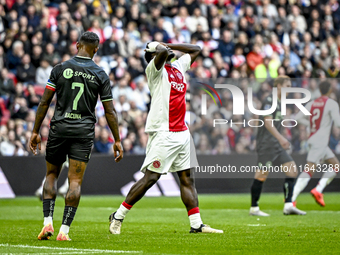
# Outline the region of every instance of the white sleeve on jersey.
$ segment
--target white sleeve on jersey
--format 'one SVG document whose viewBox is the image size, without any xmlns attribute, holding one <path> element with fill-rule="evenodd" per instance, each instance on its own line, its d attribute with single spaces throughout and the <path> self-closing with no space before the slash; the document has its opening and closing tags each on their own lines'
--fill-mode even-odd
<svg viewBox="0 0 340 255">
<path fill-rule="evenodd" d="M 177 61 L 179 63 L 181 70 L 183 74 L 189 69 L 190 69 L 191 63 L 191 56 L 189 54 L 185 54 L 181 56 Z"/>
<path fill-rule="evenodd" d="M 156 58 L 153 58 L 149 63 L 147 66 L 145 71 L 149 82 L 150 83 L 149 86 L 154 84 L 158 83 L 158 80 L 161 79 L 162 75 L 162 72 L 165 64 L 165 62 L 161 68 L 158 71 L 155 65 L 154 60 Z"/>
<path fill-rule="evenodd" d="M 299 111 L 295 118 L 298 123 L 303 125 L 305 126 L 309 126 L 310 124 L 309 120 L 309 116 L 308 115 L 304 115 L 302 111 Z M 312 101 L 308 103 L 305 107 L 310 113 L 312 103 L 314 102 Z"/>
<path fill-rule="evenodd" d="M 334 123 L 337 127 L 340 127 L 340 119 L 339 106 L 337 102 L 331 99 L 329 99 L 329 104 L 331 117 Z"/>
</svg>

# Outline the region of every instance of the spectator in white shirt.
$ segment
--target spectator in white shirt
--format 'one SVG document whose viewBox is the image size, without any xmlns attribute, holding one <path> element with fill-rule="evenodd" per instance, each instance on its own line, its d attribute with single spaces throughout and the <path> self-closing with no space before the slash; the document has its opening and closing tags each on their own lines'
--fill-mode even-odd
<svg viewBox="0 0 340 255">
<path fill-rule="evenodd" d="M 40 63 L 40 67 L 37 68 L 36 75 L 36 83 L 39 85 L 45 86 L 47 81 L 49 78 L 52 68 L 52 67 L 46 59 L 42 59 Z"/>
</svg>

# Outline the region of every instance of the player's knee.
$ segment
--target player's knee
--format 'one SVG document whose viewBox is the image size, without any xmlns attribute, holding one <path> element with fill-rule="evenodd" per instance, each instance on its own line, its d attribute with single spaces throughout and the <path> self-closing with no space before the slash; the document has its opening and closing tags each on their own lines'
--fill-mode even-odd
<svg viewBox="0 0 340 255">
<path fill-rule="evenodd" d="M 51 198 L 55 198 L 56 196 L 56 189 L 53 187 L 45 187 L 44 185 L 43 193 L 43 197 L 46 198 L 46 197 Z"/>
<path fill-rule="evenodd" d="M 144 177 L 146 177 L 145 180 L 146 186 L 151 187 L 153 185 L 159 180 L 160 176 L 159 174 L 153 173 L 147 176 Z"/>
<path fill-rule="evenodd" d="M 148 179 L 148 183 L 151 185 L 155 184 L 159 179 L 159 176 L 154 176 L 156 175 L 152 176 Z"/>
<path fill-rule="evenodd" d="M 68 177 L 70 185 L 72 183 L 79 185 L 83 184 L 82 183 L 83 178 L 82 174 L 81 176 L 77 174 L 71 174 L 69 173 Z"/>
<path fill-rule="evenodd" d="M 182 175 L 180 178 L 180 184 L 184 186 L 190 186 L 194 185 L 194 178 L 191 177 L 186 175 Z"/>
</svg>

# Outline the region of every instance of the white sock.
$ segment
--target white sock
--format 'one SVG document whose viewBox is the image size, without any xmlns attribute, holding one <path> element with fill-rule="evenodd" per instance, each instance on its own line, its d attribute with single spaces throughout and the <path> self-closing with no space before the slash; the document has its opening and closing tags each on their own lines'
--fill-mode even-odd
<svg viewBox="0 0 340 255">
<path fill-rule="evenodd" d="M 62 224 L 60 228 L 60 231 L 58 232 L 63 232 L 66 236 L 69 232 L 70 226 L 69 226 Z"/>
<path fill-rule="evenodd" d="M 198 229 L 203 223 L 200 216 L 200 213 L 196 213 L 194 214 L 193 214 L 189 216 L 190 226 L 193 228 Z"/>
<path fill-rule="evenodd" d="M 127 209 L 123 204 L 121 204 L 114 217 L 117 219 L 124 219 L 127 214 L 130 210 L 131 209 Z"/>
<path fill-rule="evenodd" d="M 293 207 L 293 203 L 291 202 L 285 202 L 284 207 L 285 208 Z"/>
<path fill-rule="evenodd" d="M 333 179 L 336 175 L 336 173 L 331 167 L 330 169 L 329 167 L 328 172 L 324 173 L 317 186 L 316 185 L 316 190 L 321 193 L 322 193 L 324 189 Z"/>
<path fill-rule="evenodd" d="M 308 173 L 304 172 L 302 173 L 301 173 L 296 182 L 294 187 L 292 199 L 293 202 L 296 201 L 297 198 L 300 193 L 304 190 L 311 178 L 311 177 Z"/>
<path fill-rule="evenodd" d="M 44 226 L 45 226 L 50 223 L 53 225 L 53 219 L 50 215 L 49 217 L 44 217 Z"/>
</svg>

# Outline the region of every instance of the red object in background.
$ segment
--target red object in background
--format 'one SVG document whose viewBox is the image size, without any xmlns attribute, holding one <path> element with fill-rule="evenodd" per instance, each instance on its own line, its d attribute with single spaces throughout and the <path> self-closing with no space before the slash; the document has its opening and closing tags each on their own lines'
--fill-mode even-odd
<svg viewBox="0 0 340 255">
<path fill-rule="evenodd" d="M 15 86 L 17 83 L 17 78 L 16 77 L 13 73 L 9 72 L 8 75 L 8 77 L 12 79 L 14 83 Z"/>
<path fill-rule="evenodd" d="M 15 1 L 16 0 L 6 0 L 6 6 L 7 6 L 9 10 L 11 10 L 13 5 L 14 5 Z"/>
<path fill-rule="evenodd" d="M 59 10 L 58 9 L 54 8 L 51 8 L 50 6 L 49 10 L 50 12 L 48 18 L 47 17 L 48 21 L 47 28 L 51 28 L 51 26 L 57 26 L 57 21 L 56 17 L 58 16 L 59 12 Z M 56 9 L 56 11 L 54 10 Z M 52 13 L 51 11 L 52 9 Z"/>
<path fill-rule="evenodd" d="M 8 121 L 10 118 L 10 112 L 7 108 L 6 110 L 5 102 L 3 98 L 0 98 L 0 107 L 2 114 L 3 115 L 1 119 L 0 126 L 5 125 L 6 125 Z"/>
<path fill-rule="evenodd" d="M 110 143 L 114 143 L 114 138 L 111 136 L 109 136 L 108 141 Z"/>
<path fill-rule="evenodd" d="M 89 30 L 88 28 L 88 31 L 93 32 L 97 34 L 100 40 L 100 42 L 98 43 L 103 44 L 105 40 L 104 34 L 102 29 L 97 29 L 93 27 L 92 26 Z"/>
<path fill-rule="evenodd" d="M 261 64 L 262 62 L 263 64 L 263 57 L 261 55 L 254 52 L 250 52 L 246 57 L 246 61 L 248 65 L 251 69 L 252 70 L 254 71 L 257 65 Z"/>
<path fill-rule="evenodd" d="M 135 90 L 137 86 L 135 82 L 133 81 L 131 81 L 130 86 L 133 90 Z"/>
<path fill-rule="evenodd" d="M 197 66 L 197 62 L 195 61 L 191 66 L 191 68 L 196 68 Z"/>
<path fill-rule="evenodd" d="M 35 85 L 37 86 L 34 86 L 35 93 L 38 95 L 42 96 L 44 93 L 45 88 L 41 86 Z"/>
<path fill-rule="evenodd" d="M 235 131 L 231 128 L 229 128 L 227 132 L 227 136 L 229 140 L 230 147 L 233 149 L 235 148 L 235 143 L 236 135 Z"/>
<path fill-rule="evenodd" d="M 55 19 L 59 14 L 59 9 L 54 7 L 50 7 L 48 8 L 49 10 L 50 16 L 53 16 Z"/>
</svg>

